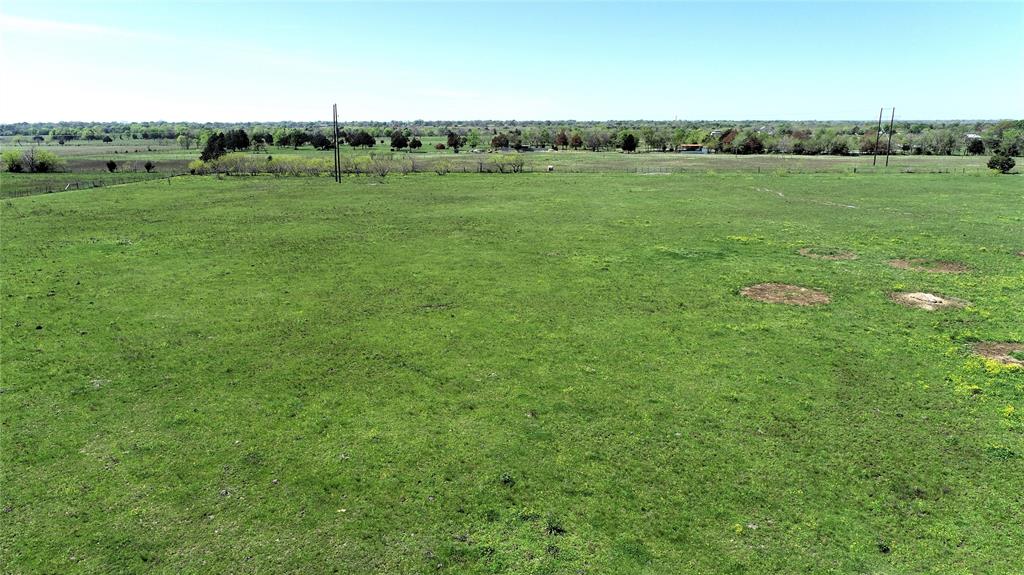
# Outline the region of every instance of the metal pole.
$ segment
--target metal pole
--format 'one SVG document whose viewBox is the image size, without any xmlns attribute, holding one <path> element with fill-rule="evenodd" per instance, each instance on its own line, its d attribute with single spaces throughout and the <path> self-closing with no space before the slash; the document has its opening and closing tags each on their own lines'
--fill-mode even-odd
<svg viewBox="0 0 1024 575">
<path fill-rule="evenodd" d="M 891 143 L 893 132 L 893 124 L 894 120 L 895 108 L 893 108 L 892 111 L 889 129 L 887 146 L 885 166 L 887 167 L 889 164 L 889 156 L 891 147 Z"/>
<path fill-rule="evenodd" d="M 876 131 L 876 141 L 873 152 L 873 166 L 876 165 L 877 157 L 877 150 L 879 142 L 881 127 L 881 121 L 882 115 L 884 108 L 880 108 L 878 123 Z"/>
</svg>

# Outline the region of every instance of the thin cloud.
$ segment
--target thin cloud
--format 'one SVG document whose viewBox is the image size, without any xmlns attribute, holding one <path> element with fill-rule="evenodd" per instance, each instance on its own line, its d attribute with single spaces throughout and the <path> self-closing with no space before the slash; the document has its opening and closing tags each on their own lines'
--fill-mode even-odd
<svg viewBox="0 0 1024 575">
<path fill-rule="evenodd" d="M 150 34 L 143 34 L 138 32 L 116 28 L 82 23 L 65 22 L 53 20 L 26 18 L 4 14 L 0 14 L 0 31 L 8 33 L 50 34 L 57 33 L 92 34 L 127 38 L 154 37 Z"/>
</svg>

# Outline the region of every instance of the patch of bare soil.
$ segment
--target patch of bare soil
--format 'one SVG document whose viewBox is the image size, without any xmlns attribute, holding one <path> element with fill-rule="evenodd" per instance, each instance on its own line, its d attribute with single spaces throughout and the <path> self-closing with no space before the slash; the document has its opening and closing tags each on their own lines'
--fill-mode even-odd
<svg viewBox="0 0 1024 575">
<path fill-rule="evenodd" d="M 1024 366 L 1024 344 L 1019 343 L 999 342 L 981 342 L 974 344 L 973 349 L 974 353 L 988 359 L 1009 365 L 1015 365 Z"/>
<path fill-rule="evenodd" d="M 786 284 L 772 283 L 763 283 L 746 287 L 741 291 L 742 295 L 755 300 L 770 303 L 777 303 L 806 306 L 825 304 L 831 302 L 830 297 L 826 293 L 808 288 Z"/>
<path fill-rule="evenodd" d="M 852 251 L 823 248 L 808 247 L 798 250 L 799 254 L 809 258 L 838 261 L 839 260 L 853 260 L 858 258 L 858 255 Z"/>
<path fill-rule="evenodd" d="M 963 300 L 934 294 L 921 292 L 895 292 L 890 294 L 890 298 L 895 302 L 907 306 L 932 311 L 948 308 L 962 308 L 970 303 Z"/>
<path fill-rule="evenodd" d="M 962 273 L 970 270 L 965 264 L 959 262 L 940 260 L 934 260 L 923 258 L 913 258 L 911 259 L 895 259 L 889 261 L 889 265 L 895 268 L 916 271 L 921 271 L 939 273 Z"/>
</svg>

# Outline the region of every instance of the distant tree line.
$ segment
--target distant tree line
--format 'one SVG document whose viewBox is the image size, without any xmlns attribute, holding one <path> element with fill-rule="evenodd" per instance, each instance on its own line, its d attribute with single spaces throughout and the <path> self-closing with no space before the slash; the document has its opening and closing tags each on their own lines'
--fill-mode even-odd
<svg viewBox="0 0 1024 575">
<path fill-rule="evenodd" d="M 685 146 L 701 146 L 720 153 L 749 154 L 845 155 L 884 152 L 889 141 L 886 125 L 880 135 L 871 122 L 521 122 L 416 122 L 403 123 L 369 122 L 342 128 L 339 144 L 365 149 L 385 144 L 394 150 L 417 150 L 425 136 L 444 140 L 435 146 L 457 152 L 464 148 L 498 150 L 561 149 L 598 151 L 619 149 L 626 152 L 669 152 Z M 222 134 L 224 151 L 243 150 L 263 151 L 270 146 L 297 148 L 307 145 L 323 150 L 333 148 L 333 129 L 324 123 L 281 122 L 264 124 L 118 123 L 97 124 L 64 122 L 31 124 L 23 123 L 0 125 L 0 135 L 7 136 L 12 145 L 64 144 L 77 140 L 115 143 L 128 139 L 158 139 L 188 149 L 205 149 L 210 139 Z M 892 133 L 891 153 L 920 155 L 985 154 L 999 153 L 1018 157 L 1024 149 L 1024 119 L 982 122 L 897 122 Z"/>
</svg>

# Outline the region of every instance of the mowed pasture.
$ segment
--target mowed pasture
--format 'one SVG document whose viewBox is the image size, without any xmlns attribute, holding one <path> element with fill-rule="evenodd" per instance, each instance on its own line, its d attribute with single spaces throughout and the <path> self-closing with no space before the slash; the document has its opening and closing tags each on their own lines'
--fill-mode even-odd
<svg viewBox="0 0 1024 575">
<path fill-rule="evenodd" d="M 978 342 L 1024 342 L 1024 201 L 1019 178 L 944 174 L 556 174 L 416 174 L 374 178 L 188 177 L 5 200 L 2 206 L 2 394 L 0 556 L 5 572 L 532 573 L 1010 573 L 1024 569 L 1020 552 L 1024 534 L 1024 370 L 971 353 Z M 759 302 L 743 295 L 762 283 L 795 285 L 828 296 L 804 305 Z M 970 304 L 931 312 L 895 303 L 891 293 L 937 293 Z M 952 274 L 920 269 L 921 260 L 958 263 Z"/>
</svg>

